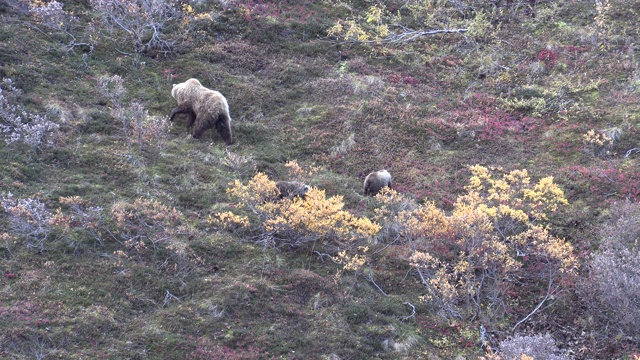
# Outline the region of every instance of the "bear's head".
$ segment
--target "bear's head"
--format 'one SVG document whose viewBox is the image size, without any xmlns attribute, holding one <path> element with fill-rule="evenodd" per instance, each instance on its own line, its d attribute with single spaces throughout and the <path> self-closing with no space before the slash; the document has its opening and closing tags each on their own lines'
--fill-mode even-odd
<svg viewBox="0 0 640 360">
<path fill-rule="evenodd" d="M 180 93 L 186 94 L 191 93 L 194 88 L 202 88 L 201 83 L 196 78 L 192 78 L 184 82 L 177 84 L 173 84 L 171 94 L 174 99 L 179 100 Z"/>
</svg>

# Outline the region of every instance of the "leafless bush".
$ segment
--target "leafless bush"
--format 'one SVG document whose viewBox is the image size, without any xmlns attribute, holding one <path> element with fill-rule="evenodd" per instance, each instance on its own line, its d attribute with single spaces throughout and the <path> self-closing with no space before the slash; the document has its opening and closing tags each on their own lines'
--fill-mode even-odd
<svg viewBox="0 0 640 360">
<path fill-rule="evenodd" d="M 0 205 L 9 218 L 9 230 L 12 235 L 26 238 L 26 246 L 40 249 L 44 249 L 44 243 L 50 235 L 52 231 L 52 227 L 50 221 L 53 215 L 46 209 L 45 204 L 36 199 L 29 198 L 23 199 L 16 199 L 11 192 L 0 194 Z"/>
<path fill-rule="evenodd" d="M 29 4 L 29 12 L 31 16 L 44 25 L 56 29 L 60 29 L 70 20 L 76 19 L 63 10 L 63 4 L 54 0 L 48 3 L 36 2 Z"/>
<path fill-rule="evenodd" d="M 122 128 L 126 135 L 128 134 L 129 120 L 127 116 L 125 116 L 125 107 L 123 103 L 126 90 L 124 87 L 124 80 L 118 74 L 113 76 L 102 76 L 97 79 L 98 90 L 102 95 L 108 99 L 112 106 L 110 108 L 111 115 L 116 119 L 121 121 L 123 126 Z"/>
<path fill-rule="evenodd" d="M 66 35 L 65 46 L 66 50 L 71 50 L 77 46 L 82 46 L 92 51 L 95 45 L 93 41 L 78 42 L 77 38 L 78 34 L 82 34 L 82 37 L 86 39 L 92 39 L 88 34 L 92 31 L 86 32 L 81 31 L 83 27 L 77 17 L 65 11 L 62 3 L 54 0 L 49 2 L 45 2 L 38 0 L 29 3 L 28 11 L 35 22 L 51 29 L 59 31 Z M 87 29 L 92 30 L 89 26 Z M 67 43 L 69 38 L 72 39 Z"/>
<path fill-rule="evenodd" d="M 99 245 L 103 245 L 102 233 L 107 227 L 104 211 L 103 207 L 92 206 L 80 197 L 76 196 L 70 197 L 60 197 L 59 200 L 68 210 L 63 213 L 60 207 L 57 211 L 51 218 L 49 222 L 54 228 L 59 229 L 64 233 L 69 233 L 74 231 L 78 231 L 88 235 L 96 241 Z"/>
<path fill-rule="evenodd" d="M 224 166 L 228 168 L 238 175 L 242 178 L 246 178 L 252 176 L 255 170 L 257 163 L 253 157 L 249 155 L 242 155 L 233 152 L 226 148 L 225 152 L 225 156 L 218 159 L 219 163 Z"/>
<path fill-rule="evenodd" d="M 640 336 L 640 245 L 638 241 L 640 237 L 640 204 L 626 201 L 612 205 L 611 211 L 613 216 L 613 221 L 602 229 L 601 234 L 603 241 L 599 253 L 594 256 L 590 263 L 590 280 L 593 285 L 593 292 L 584 292 L 594 296 L 596 301 L 591 305 L 601 312 L 605 319 L 612 322 L 618 330 L 631 337 Z"/>
<path fill-rule="evenodd" d="M 167 116 L 150 116 L 148 112 L 141 103 L 135 102 L 129 105 L 128 111 L 132 120 L 130 124 L 132 136 L 138 143 L 139 149 L 143 150 L 149 148 L 154 148 L 159 149 L 163 148 L 166 143 L 172 123 L 168 121 Z"/>
<path fill-rule="evenodd" d="M 108 31 L 112 36 L 120 31 L 124 31 L 125 35 L 134 47 L 136 53 L 147 53 L 151 50 L 166 54 L 172 50 L 174 42 L 165 38 L 165 32 L 170 25 L 181 18 L 181 12 L 173 6 L 174 2 L 167 0 L 91 0 L 90 3 L 94 10 L 101 16 Z"/>
<path fill-rule="evenodd" d="M 526 336 L 518 336 L 505 340 L 500 343 L 501 356 L 500 357 L 505 360 L 535 359 L 556 360 L 568 360 L 568 356 L 561 354 L 558 348 L 556 347 L 554 339 L 548 334 L 544 335 Z"/>
<path fill-rule="evenodd" d="M 171 124 L 166 117 L 156 116 L 150 116 L 143 104 L 137 102 L 133 102 L 127 105 L 124 100 L 127 91 L 124 85 L 124 80 L 118 75 L 112 76 L 103 76 L 98 79 L 98 91 L 111 102 L 110 112 L 113 117 L 121 122 L 123 131 L 129 142 L 136 141 L 140 150 L 144 150 L 148 148 L 162 148 L 166 143 L 171 126 Z"/>
<path fill-rule="evenodd" d="M 53 136 L 59 128 L 58 124 L 48 120 L 46 116 L 28 113 L 19 104 L 14 104 L 16 97 L 21 91 L 14 87 L 11 79 L 3 79 L 0 89 L 0 133 L 7 145 L 18 142 L 23 143 L 38 149 L 44 144 L 50 147 L 53 143 Z"/>
</svg>

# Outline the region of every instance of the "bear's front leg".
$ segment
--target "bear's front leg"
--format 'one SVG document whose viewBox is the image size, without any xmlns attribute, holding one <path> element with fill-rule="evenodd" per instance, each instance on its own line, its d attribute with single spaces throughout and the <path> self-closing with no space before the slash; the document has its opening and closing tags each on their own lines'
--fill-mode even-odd
<svg viewBox="0 0 640 360">
<path fill-rule="evenodd" d="M 230 129 L 228 120 L 224 119 L 220 120 L 218 120 L 215 124 L 216 129 L 223 139 L 227 144 L 227 145 L 231 145 L 233 143 L 231 129 Z"/>
<path fill-rule="evenodd" d="M 187 128 L 191 128 L 193 125 L 196 119 L 196 115 L 194 111 L 190 110 L 186 113 L 187 115 L 186 129 Z"/>
<path fill-rule="evenodd" d="M 195 115 L 193 111 L 189 105 L 180 105 L 173 109 L 173 110 L 170 117 L 170 121 L 173 121 L 174 117 L 179 114 L 186 114 L 188 118 L 187 123 L 187 127 L 191 127 L 192 126 L 194 121 L 195 121 Z"/>
</svg>

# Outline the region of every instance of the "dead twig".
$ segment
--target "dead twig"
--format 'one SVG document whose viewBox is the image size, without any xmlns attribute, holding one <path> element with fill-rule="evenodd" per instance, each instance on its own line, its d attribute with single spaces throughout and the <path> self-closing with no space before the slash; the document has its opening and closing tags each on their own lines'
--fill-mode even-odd
<svg viewBox="0 0 640 360">
<path fill-rule="evenodd" d="M 405 321 L 411 318 L 415 318 L 416 310 L 415 306 L 409 302 L 405 302 L 402 304 L 410 306 L 412 309 L 412 314 L 407 316 L 403 316 L 402 319 L 404 321 Z"/>
</svg>

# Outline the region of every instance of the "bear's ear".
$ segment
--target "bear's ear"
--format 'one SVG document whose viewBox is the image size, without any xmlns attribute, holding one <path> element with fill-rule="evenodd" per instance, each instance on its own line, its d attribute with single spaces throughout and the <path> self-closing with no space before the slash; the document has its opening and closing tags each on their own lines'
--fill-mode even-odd
<svg viewBox="0 0 640 360">
<path fill-rule="evenodd" d="M 178 85 L 179 84 L 172 84 L 172 88 Z"/>
</svg>

